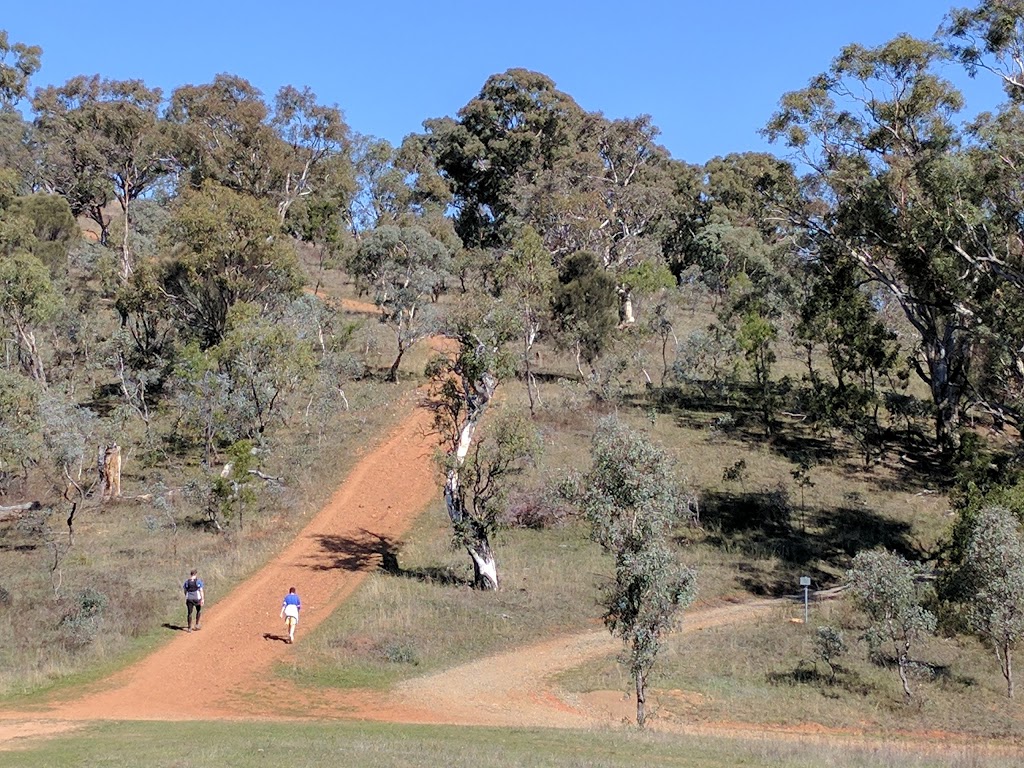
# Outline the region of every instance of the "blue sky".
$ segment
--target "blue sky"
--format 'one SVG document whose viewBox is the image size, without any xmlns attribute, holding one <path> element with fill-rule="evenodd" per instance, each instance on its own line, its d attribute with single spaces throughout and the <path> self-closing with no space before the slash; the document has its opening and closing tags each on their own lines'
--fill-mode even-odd
<svg viewBox="0 0 1024 768">
<path fill-rule="evenodd" d="M 662 132 L 661 141 L 674 157 L 698 164 L 727 152 L 768 149 L 757 133 L 771 115 L 784 92 L 800 88 L 850 41 L 875 46 L 902 32 L 929 38 L 952 5 L 971 5 L 971 0 L 787 0 L 736 0 L 720 3 L 691 0 L 654 0 L 647 2 L 528 0 L 504 3 L 475 0 L 368 2 L 309 0 L 305 3 L 225 0 L 157 0 L 99 5 L 68 0 L 9 2 L 0 17 L 12 40 L 43 47 L 42 67 L 32 85 L 59 84 L 78 73 L 112 79 L 138 78 L 169 93 L 176 85 L 208 83 L 220 71 L 243 76 L 271 97 L 281 85 L 310 86 L 322 102 L 339 105 L 353 130 L 397 142 L 405 135 L 420 130 L 423 119 L 453 114 L 476 94 L 488 76 L 516 66 L 544 72 L 584 107 L 616 118 L 648 113 Z M 989 80 L 968 86 L 988 107 L 999 99 L 998 87 Z"/>
</svg>

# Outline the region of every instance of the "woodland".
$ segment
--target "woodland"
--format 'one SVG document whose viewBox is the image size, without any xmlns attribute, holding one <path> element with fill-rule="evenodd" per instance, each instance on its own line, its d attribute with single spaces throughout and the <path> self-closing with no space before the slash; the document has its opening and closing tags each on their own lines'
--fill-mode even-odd
<svg viewBox="0 0 1024 768">
<path fill-rule="evenodd" d="M 5 692 L 43 684 L 136 643 L 173 603 L 147 584 L 140 553 L 174 548 L 175 568 L 198 556 L 224 563 L 225 582 L 239 577 L 273 545 L 260 537 L 315 499 L 316 467 L 385 433 L 389 411 L 412 386 L 431 386 L 438 448 L 438 493 L 453 544 L 472 569 L 465 586 L 501 593 L 499 533 L 512 529 L 555 529 L 575 519 L 616 563 L 595 609 L 624 641 L 641 724 L 647 676 L 664 637 L 695 593 L 683 539 L 727 535 L 745 505 L 792 547 L 807 546 L 803 499 L 823 466 L 930 495 L 942 506 L 929 547 L 895 546 L 883 535 L 847 548 L 815 573 L 816 587 L 842 586 L 858 609 L 865 640 L 899 679 L 899 698 L 915 696 L 914 647 L 933 634 L 980 638 L 1008 698 L 1014 696 L 1013 651 L 1024 626 L 1024 455 L 1024 1 L 984 0 L 938 19 L 933 40 L 901 36 L 872 49 L 852 42 L 812 81 L 785 94 L 764 129 L 778 153 L 737 151 L 696 166 L 671 158 L 649 116 L 613 119 L 583 109 L 544 74 L 517 68 L 491 76 L 454 116 L 429 118 L 398 146 L 357 132 L 307 88 L 285 86 L 270 97 L 233 73 L 165 93 L 142 82 L 81 75 L 59 86 L 32 87 L 44 51 L 0 32 L 0 337 L 0 617 L 13 639 L 1 653 L 24 671 L 2 679 Z M 643 427 L 663 418 L 786 460 L 791 483 L 744 496 L 681 483 L 689 458 L 650 440 Z M 83 556 L 79 524 L 86 517 L 122 531 L 114 560 Z M 970 105 L 943 73 L 954 66 L 1002 85 L 999 103 Z M 834 681 L 851 638 L 822 626 L 815 641 L 823 685 Z M 564 433 L 588 445 L 589 454 L 539 478 L 535 459 Z M 748 454 L 736 454 L 715 482 L 733 490 L 761 486 Z M 876 522 L 860 500 L 843 509 L 850 530 Z M 776 595 L 795 588 L 774 581 L 750 591 Z M 101 617 L 120 639 L 99 638 Z"/>
</svg>

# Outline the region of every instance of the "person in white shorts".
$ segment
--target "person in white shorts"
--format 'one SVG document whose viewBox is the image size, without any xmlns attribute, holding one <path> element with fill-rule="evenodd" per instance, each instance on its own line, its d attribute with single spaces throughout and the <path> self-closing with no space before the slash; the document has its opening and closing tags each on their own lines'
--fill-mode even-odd
<svg viewBox="0 0 1024 768">
<path fill-rule="evenodd" d="M 290 644 L 294 643 L 294 637 L 295 629 L 299 619 L 299 615 L 301 607 L 301 602 L 295 587 L 290 587 L 289 591 L 283 601 L 280 614 L 285 620 L 288 631 L 288 638 L 287 642 Z"/>
</svg>

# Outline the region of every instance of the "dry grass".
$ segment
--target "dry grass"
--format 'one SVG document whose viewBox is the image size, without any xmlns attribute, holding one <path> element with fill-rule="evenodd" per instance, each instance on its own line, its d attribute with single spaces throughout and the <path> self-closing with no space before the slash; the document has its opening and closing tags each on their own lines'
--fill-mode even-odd
<svg viewBox="0 0 1024 768">
<path fill-rule="evenodd" d="M 911 684 L 915 699 L 905 704 L 898 676 L 891 663 L 879 664 L 869 659 L 866 644 L 859 639 L 858 620 L 845 604 L 839 602 L 813 605 L 808 626 L 795 622 L 803 613 L 798 603 L 750 623 L 673 635 L 660 657 L 652 684 L 656 710 L 688 722 L 731 722 L 797 726 L 810 723 L 857 733 L 946 732 L 1018 742 L 1024 738 L 1024 704 L 1006 699 L 1004 683 L 991 652 L 970 638 L 932 638 L 912 649 L 917 666 Z M 611 659 L 569 672 L 562 681 L 573 690 L 628 690 L 629 678 Z M 816 626 L 848 624 L 844 632 L 851 651 L 839 658 L 835 681 L 813 647 Z"/>
<path fill-rule="evenodd" d="M 440 506 L 427 510 L 399 550 L 399 573 L 377 572 L 368 579 L 357 593 L 297 649 L 299 664 L 286 670 L 304 682 L 349 687 L 378 686 L 545 637 L 594 625 L 597 614 L 594 585 L 597 573 L 604 569 L 600 554 L 575 525 L 546 531 L 520 530 L 506 532 L 494 542 L 502 587 L 496 594 L 471 590 L 472 572 L 467 554 L 449 549 L 450 533 L 445 512 Z"/>
</svg>

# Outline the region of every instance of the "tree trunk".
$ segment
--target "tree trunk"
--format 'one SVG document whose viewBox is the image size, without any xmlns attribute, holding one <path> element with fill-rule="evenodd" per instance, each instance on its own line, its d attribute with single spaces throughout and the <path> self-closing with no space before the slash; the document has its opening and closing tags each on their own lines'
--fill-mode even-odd
<svg viewBox="0 0 1024 768">
<path fill-rule="evenodd" d="M 463 394 L 465 401 L 465 417 L 459 429 L 453 460 L 448 468 L 444 488 L 444 496 L 448 513 L 454 529 L 461 537 L 473 562 L 475 586 L 485 589 L 497 589 L 498 583 L 496 566 L 485 529 L 477 520 L 472 519 L 467 509 L 461 485 L 461 472 L 468 454 L 476 428 L 492 397 L 497 386 L 497 380 L 489 373 L 484 373 L 478 381 L 462 380 Z"/>
<path fill-rule="evenodd" d="M 632 299 L 632 291 L 628 287 L 620 286 L 617 290 L 619 297 L 619 319 L 621 325 L 633 325 L 635 322 L 635 318 Z"/>
<path fill-rule="evenodd" d="M 466 547 L 473 562 L 474 570 L 474 585 L 478 590 L 491 591 L 498 589 L 498 580 L 496 563 L 485 533 L 480 532 L 479 537 Z"/>
<path fill-rule="evenodd" d="M 113 443 L 105 447 L 100 445 L 97 456 L 99 480 L 99 491 L 100 501 L 121 497 L 121 450 L 118 444 Z"/>
<path fill-rule="evenodd" d="M 1012 673 L 1012 643 L 1007 640 L 1003 642 L 1003 657 L 1002 661 L 1003 673 L 1007 683 L 1007 692 L 1008 698 L 1014 698 L 1014 687 Z"/>
<path fill-rule="evenodd" d="M 524 369 L 531 414 L 535 414 L 535 409 L 540 400 L 539 389 L 532 368 L 531 360 L 532 354 L 532 349 L 538 333 L 538 328 L 537 323 L 527 320 L 524 336 Z"/>
<path fill-rule="evenodd" d="M 646 696 L 646 683 L 645 676 L 641 670 L 635 670 L 635 683 L 637 702 L 637 724 L 639 728 L 644 728 L 646 721 L 646 712 L 645 708 Z"/>
<path fill-rule="evenodd" d="M 386 381 L 393 383 L 398 383 L 398 372 L 401 361 L 404 355 L 405 349 L 400 346 L 396 358 L 391 366 Z"/>
<path fill-rule="evenodd" d="M 899 676 L 901 680 L 906 700 L 910 701 L 912 697 L 911 691 L 909 685 L 907 670 L 908 660 L 908 656 L 907 651 L 904 651 L 899 654 L 898 663 Z"/>
<path fill-rule="evenodd" d="M 129 197 L 126 189 L 124 198 L 120 201 L 124 216 L 124 229 L 122 245 L 122 255 L 121 276 L 122 282 L 127 282 L 133 272 L 133 268 L 129 243 Z"/>
</svg>

